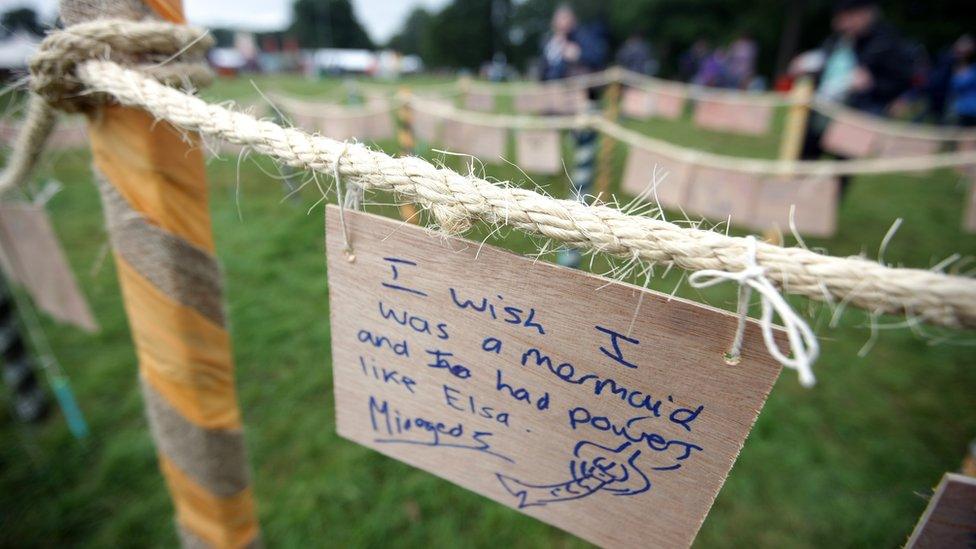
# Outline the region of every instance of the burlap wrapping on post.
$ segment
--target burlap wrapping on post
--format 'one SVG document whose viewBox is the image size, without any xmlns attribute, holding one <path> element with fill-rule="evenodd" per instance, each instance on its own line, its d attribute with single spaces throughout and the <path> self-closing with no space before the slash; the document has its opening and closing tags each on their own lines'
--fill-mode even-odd
<svg viewBox="0 0 976 549">
<path fill-rule="evenodd" d="M 795 210 L 794 221 L 796 230 L 801 234 L 825 237 L 833 235 L 836 231 L 837 213 L 839 198 L 839 180 L 835 177 L 815 177 L 797 178 L 784 177 L 764 179 L 759 185 L 756 207 L 751 218 L 747 219 L 739 218 L 739 221 L 756 230 L 765 230 L 771 227 L 777 227 L 786 232 L 790 227 L 790 215 L 791 205 Z"/>
<path fill-rule="evenodd" d="M 516 132 L 515 137 L 517 163 L 521 169 L 529 173 L 556 174 L 563 170 L 562 161 L 560 132 L 556 130 L 524 130 Z"/>
<path fill-rule="evenodd" d="M 768 132 L 772 121 L 773 109 L 771 105 L 726 101 L 718 99 L 699 99 L 696 104 L 694 115 L 694 123 L 698 126 L 705 129 L 750 135 L 761 135 Z"/>
<path fill-rule="evenodd" d="M 70 324 L 89 332 L 98 331 L 98 325 L 72 271 L 45 209 L 34 204 L 18 202 L 14 203 L 0 203 L 0 241 L 2 266 L 9 279 L 25 288 L 39 310 L 44 311 L 58 321 Z"/>
<path fill-rule="evenodd" d="M 828 152 L 845 157 L 860 158 L 873 156 L 877 153 L 879 144 L 879 135 L 874 131 L 862 125 L 850 122 L 841 118 L 834 118 L 829 124 L 821 140 L 821 146 Z"/>
<path fill-rule="evenodd" d="M 725 220 L 731 217 L 733 223 L 746 223 L 752 217 L 758 189 L 759 181 L 755 175 L 716 168 L 697 167 L 693 176 L 688 201 L 687 212 L 715 220 Z"/>
<path fill-rule="evenodd" d="M 123 296 L 139 363 L 140 381 L 150 424 L 159 453 L 159 462 L 175 505 L 180 538 L 185 547 L 242 547 L 259 542 L 233 374 L 233 362 L 223 309 L 221 275 L 215 257 L 208 212 L 206 186 L 195 184 L 205 177 L 199 145 L 184 143 L 184 134 L 138 110 L 106 106 L 103 116 L 92 120 L 91 140 L 99 186 Z M 139 183 L 116 187 L 106 180 Z"/>
<path fill-rule="evenodd" d="M 629 151 L 623 177 L 622 189 L 632 195 L 644 194 L 646 199 L 652 200 L 656 197 L 660 205 L 665 208 L 676 209 L 685 207 L 692 173 L 694 168 L 690 165 L 647 150 L 631 147 Z M 648 188 L 655 183 L 655 175 L 659 180 L 653 192 Z"/>
</svg>

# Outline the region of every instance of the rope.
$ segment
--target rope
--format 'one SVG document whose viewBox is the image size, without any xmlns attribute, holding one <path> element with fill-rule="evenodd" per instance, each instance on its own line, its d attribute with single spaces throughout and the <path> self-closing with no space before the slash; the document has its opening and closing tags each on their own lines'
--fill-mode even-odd
<svg viewBox="0 0 976 549">
<path fill-rule="evenodd" d="M 651 152 L 690 165 L 763 176 L 805 176 L 828 177 L 919 171 L 971 165 L 976 165 L 976 151 L 957 151 L 924 156 L 846 160 L 775 160 L 744 158 L 714 153 L 677 145 L 639 133 L 601 116 L 586 113 L 564 116 L 555 116 L 495 114 L 461 109 L 443 102 L 414 96 L 408 99 L 399 101 L 415 110 L 438 118 L 482 126 L 520 130 L 546 130 L 553 129 L 570 130 L 593 129 L 635 148 Z M 302 100 L 279 95 L 273 95 L 273 100 L 290 112 L 321 117 L 333 117 L 358 116 L 361 108 L 350 108 L 343 110 L 332 104 Z"/>
<path fill-rule="evenodd" d="M 215 42 L 205 30 L 155 21 L 98 20 L 70 26 L 63 30 L 51 33 L 41 42 L 37 53 L 30 62 L 31 90 L 43 98 L 53 107 L 70 112 L 84 109 L 103 100 L 84 96 L 85 88 L 73 75 L 76 64 L 94 58 L 114 58 L 127 64 L 143 63 L 142 68 L 161 81 L 174 85 L 189 82 L 204 85 L 213 78 L 207 66 L 197 62 Z"/>
<path fill-rule="evenodd" d="M 556 199 L 539 193 L 439 168 L 417 157 L 395 158 L 360 144 L 347 144 L 321 136 L 311 135 L 217 105 L 208 104 L 198 97 L 167 87 L 142 74 L 109 61 L 89 61 L 78 66 L 77 77 L 91 89 L 109 94 L 122 104 L 142 108 L 159 118 L 185 129 L 253 148 L 287 165 L 331 175 L 337 167 L 344 180 L 364 190 L 387 190 L 429 209 L 442 227 L 450 227 L 461 233 L 477 220 L 492 224 L 504 224 L 578 248 L 656 263 L 672 263 L 691 272 L 709 269 L 733 272 L 748 268 L 743 259 L 747 246 L 745 239 L 703 230 L 685 228 L 662 220 L 628 214 L 611 207 Z M 976 280 L 918 269 L 891 268 L 862 258 L 839 258 L 818 254 L 804 248 L 784 248 L 760 242 L 756 251 L 756 263 L 765 269 L 767 277 L 788 292 L 819 300 L 847 303 L 877 313 L 904 314 L 932 324 L 976 329 Z"/>
</svg>

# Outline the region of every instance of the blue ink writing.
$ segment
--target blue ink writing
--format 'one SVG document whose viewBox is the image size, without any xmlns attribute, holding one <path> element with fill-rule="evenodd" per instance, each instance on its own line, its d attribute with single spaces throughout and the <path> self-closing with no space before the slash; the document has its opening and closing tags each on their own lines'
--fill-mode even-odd
<svg viewBox="0 0 976 549">
<path fill-rule="evenodd" d="M 391 320 L 402 326 L 407 326 L 416 332 L 431 335 L 436 335 L 437 339 L 445 340 L 449 339 L 449 335 L 447 331 L 447 324 L 442 322 L 434 324 L 422 317 L 410 314 L 406 309 L 399 313 L 395 308 L 385 306 L 383 301 L 378 301 L 379 313 L 384 319 Z"/>
<path fill-rule="evenodd" d="M 475 451 L 496 457 L 510 463 L 514 463 L 514 459 L 493 450 L 488 440 L 494 434 L 488 431 L 472 431 L 469 442 L 465 440 L 465 429 L 462 423 L 449 425 L 442 422 L 417 416 L 407 416 L 395 408 L 391 408 L 386 400 L 379 400 L 370 395 L 368 404 L 370 419 L 373 431 L 384 435 L 388 438 L 376 438 L 373 442 L 388 444 L 403 444 L 428 447 L 447 448 Z"/>
<path fill-rule="evenodd" d="M 486 297 L 474 300 L 459 297 L 456 288 L 449 288 L 450 295 L 454 304 L 459 308 L 489 315 L 493 320 L 501 320 L 509 324 L 518 325 L 535 330 L 542 335 L 546 335 L 542 324 L 534 320 L 537 311 L 531 307 L 527 312 L 518 307 L 497 305 L 493 303 Z M 496 294 L 497 299 L 501 302 L 504 298 L 501 294 Z"/>
<path fill-rule="evenodd" d="M 384 257 L 383 260 L 389 263 L 391 270 L 392 281 L 397 282 L 400 277 L 400 269 L 409 266 L 416 267 L 417 263 L 413 261 L 400 258 L 390 257 Z M 401 283 L 382 282 L 381 285 L 387 288 L 412 294 L 427 297 L 428 294 L 422 291 L 399 284 Z"/>
<path fill-rule="evenodd" d="M 652 468 L 658 470 L 668 470 L 680 468 L 681 464 L 677 463 L 688 459 L 696 451 L 703 451 L 702 446 L 678 439 L 669 439 L 657 433 L 642 431 L 640 423 L 646 420 L 653 420 L 653 416 L 640 416 L 634 417 L 621 424 L 617 424 L 606 416 L 595 416 L 587 409 L 583 407 L 576 407 L 568 410 L 569 424 L 574 431 L 583 426 L 588 426 L 598 431 L 609 432 L 618 437 L 624 438 L 626 441 L 644 445 L 655 452 L 667 452 L 672 449 L 677 451 L 670 456 L 675 462 Z"/>
<path fill-rule="evenodd" d="M 489 352 L 493 352 L 500 355 L 502 348 L 502 342 L 498 338 L 492 337 L 488 337 L 483 340 L 482 345 L 482 350 Z"/>
<path fill-rule="evenodd" d="M 395 341 L 385 336 L 375 335 L 364 329 L 358 331 L 357 337 L 360 342 L 369 344 L 377 348 L 387 348 L 392 351 L 398 356 L 410 357 L 408 342 L 405 340 L 399 341 Z"/>
<path fill-rule="evenodd" d="M 476 403 L 474 396 L 468 395 L 465 399 L 465 395 L 459 390 L 445 384 L 443 388 L 444 397 L 446 405 L 456 410 L 470 413 L 479 417 L 487 419 L 492 419 L 508 427 L 510 414 L 508 412 L 498 411 L 493 407 L 480 405 Z"/>
<path fill-rule="evenodd" d="M 461 364 L 453 364 L 447 359 L 453 356 L 453 353 L 441 351 L 436 349 L 432 350 L 428 349 L 427 353 L 434 356 L 434 362 L 426 364 L 428 367 L 438 369 L 445 369 L 452 375 L 460 379 L 467 379 L 471 377 L 471 372 L 468 368 Z"/>
<path fill-rule="evenodd" d="M 367 363 L 364 357 L 360 356 L 359 359 L 362 371 L 367 377 L 371 377 L 384 383 L 403 387 L 412 394 L 416 394 L 414 388 L 417 382 L 410 377 L 402 374 L 396 370 L 377 366 L 374 359 L 370 358 L 370 364 Z"/>
<path fill-rule="evenodd" d="M 519 387 L 515 387 L 503 381 L 503 372 L 500 370 L 496 370 L 496 390 L 500 392 L 506 392 L 516 400 L 527 403 L 531 405 L 533 404 L 533 399 L 530 392 L 525 388 Z M 544 392 L 543 396 L 538 399 L 534 404 L 537 409 L 541 411 L 548 410 L 550 403 L 550 396 L 548 392 Z"/>
<path fill-rule="evenodd" d="M 599 349 L 603 354 L 624 366 L 629 368 L 636 369 L 637 365 L 630 362 L 624 359 L 622 351 L 620 347 L 620 340 L 635 345 L 640 345 L 638 340 L 624 335 L 610 329 L 597 325 L 595 329 L 605 334 L 609 335 L 611 340 L 612 352 L 608 350 L 604 347 L 600 345 Z"/>
<path fill-rule="evenodd" d="M 513 495 L 520 509 L 533 506 L 543 506 L 554 503 L 576 500 L 602 492 L 607 492 L 620 496 L 631 496 L 648 491 L 651 487 L 651 481 L 642 470 L 640 464 L 641 450 L 633 447 L 631 442 L 626 442 L 616 447 L 609 447 L 586 441 L 580 441 L 574 448 L 573 455 L 575 459 L 569 461 L 573 479 L 555 484 L 540 484 L 525 482 L 497 472 L 496 477 L 509 494 Z"/>
</svg>

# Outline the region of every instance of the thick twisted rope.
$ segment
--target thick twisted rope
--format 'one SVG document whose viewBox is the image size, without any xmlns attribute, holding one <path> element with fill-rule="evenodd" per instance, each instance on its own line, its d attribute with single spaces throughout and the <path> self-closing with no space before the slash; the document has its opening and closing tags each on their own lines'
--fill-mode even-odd
<svg viewBox="0 0 976 549">
<path fill-rule="evenodd" d="M 127 64 L 140 64 L 141 68 L 159 80 L 169 84 L 192 82 L 198 85 L 206 85 L 212 78 L 212 73 L 200 61 L 203 55 L 214 43 L 213 39 L 205 30 L 155 21 L 98 20 L 70 26 L 63 30 L 50 33 L 41 43 L 37 53 L 30 61 L 31 89 L 53 106 L 61 110 L 70 111 L 81 110 L 93 102 L 82 97 L 88 90 L 74 76 L 77 63 L 96 58 L 114 59 Z"/>
<path fill-rule="evenodd" d="M 253 148 L 290 166 L 331 174 L 337 167 L 344 180 L 366 190 L 386 190 L 427 207 L 446 231 L 461 232 L 477 219 L 494 225 L 502 223 L 579 248 L 656 263 L 670 263 L 691 271 L 710 269 L 734 272 L 748 268 L 743 259 L 748 250 L 744 239 L 708 231 L 685 228 L 657 219 L 627 214 L 611 207 L 557 199 L 539 193 L 453 172 L 414 157 L 395 158 L 360 144 L 352 145 L 288 128 L 219 106 L 163 85 L 141 74 L 108 61 L 88 61 L 78 66 L 77 76 L 88 88 L 111 95 L 122 104 L 139 107 L 179 127 Z M 792 294 L 854 305 L 876 313 L 904 314 L 926 322 L 947 326 L 976 328 L 976 280 L 924 270 L 892 268 L 865 259 L 831 257 L 800 248 L 786 248 L 760 242 L 756 251 L 756 263 L 765 269 L 767 277 Z"/>
</svg>

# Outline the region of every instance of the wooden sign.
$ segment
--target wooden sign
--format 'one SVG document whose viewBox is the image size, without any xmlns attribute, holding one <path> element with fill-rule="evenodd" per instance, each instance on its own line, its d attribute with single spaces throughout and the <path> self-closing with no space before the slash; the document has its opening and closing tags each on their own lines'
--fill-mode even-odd
<svg viewBox="0 0 976 549">
<path fill-rule="evenodd" d="M 801 234 L 828 237 L 836 233 L 837 215 L 839 204 L 839 181 L 833 177 L 808 177 L 799 179 L 783 178 L 773 178 L 762 181 L 759 185 L 756 207 L 750 219 L 736 218 L 741 221 L 748 222 L 748 226 L 757 230 L 766 230 L 774 226 L 788 232 L 790 226 L 789 219 L 791 207 L 795 210 L 794 220 L 797 231 Z"/>
<path fill-rule="evenodd" d="M 892 136 L 885 136 L 880 142 L 878 156 L 888 158 L 897 158 L 919 156 L 928 156 L 938 153 L 941 147 L 941 142 L 933 139 L 909 137 L 905 136 Z"/>
<path fill-rule="evenodd" d="M 497 162 L 500 158 L 505 156 L 507 145 L 507 132 L 505 128 L 470 123 L 452 120 L 445 123 L 444 130 L 444 144 L 450 147 L 452 151 L 471 155 L 485 162 Z"/>
<path fill-rule="evenodd" d="M 98 327 L 87 301 L 81 292 L 65 255 L 44 208 L 28 203 L 0 203 L 0 246 L 4 260 L 2 264 L 9 279 L 25 288 L 37 307 L 59 321 L 73 325 L 90 332 L 97 331 Z"/>
<path fill-rule="evenodd" d="M 665 208 L 676 209 L 685 207 L 692 173 L 692 166 L 647 150 L 631 147 L 629 151 L 623 175 L 622 188 L 627 193 L 637 196 L 645 193 L 646 200 L 652 200 L 656 197 L 660 205 Z M 653 193 L 648 188 L 654 183 L 655 172 L 662 178 Z"/>
<path fill-rule="evenodd" d="M 688 212 L 715 220 L 724 220 L 731 217 L 733 223 L 747 223 L 752 216 L 758 192 L 759 180 L 753 175 L 745 173 L 713 168 L 698 167 L 695 171 L 687 203 Z"/>
<path fill-rule="evenodd" d="M 464 105 L 465 109 L 477 111 L 490 112 L 494 111 L 496 107 L 495 102 L 495 97 L 492 93 L 479 91 L 473 91 L 467 93 L 464 99 Z"/>
<path fill-rule="evenodd" d="M 704 99 L 697 101 L 694 117 L 695 124 L 706 129 L 749 135 L 761 135 L 768 132 L 773 117 L 773 108 L 769 105 L 753 104 L 741 102 L 732 102 L 719 100 Z"/>
<path fill-rule="evenodd" d="M 363 130 L 362 138 L 380 141 L 393 139 L 394 135 L 394 122 L 390 111 L 380 111 L 366 116 L 361 119 Z"/>
<path fill-rule="evenodd" d="M 963 228 L 968 233 L 976 233 L 976 167 L 971 167 L 970 169 L 971 181 L 969 185 L 968 197 L 964 220 Z"/>
<path fill-rule="evenodd" d="M 416 136 L 419 140 L 428 144 L 440 142 L 442 128 L 443 126 L 443 119 L 439 117 L 424 111 L 414 110 L 412 118 L 412 128 Z"/>
<path fill-rule="evenodd" d="M 655 111 L 654 99 L 652 95 L 646 91 L 638 88 L 626 87 L 623 91 L 621 97 L 621 112 L 624 116 L 637 119 L 646 119 L 652 117 Z"/>
<path fill-rule="evenodd" d="M 559 130 L 525 130 L 516 132 L 515 138 L 517 159 L 519 168 L 529 173 L 557 174 L 563 171 L 562 159 L 561 136 Z"/>
<path fill-rule="evenodd" d="M 585 110 L 587 102 L 586 92 L 580 89 L 564 87 L 560 85 L 550 85 L 544 95 L 544 112 L 555 114 L 574 114 Z"/>
<path fill-rule="evenodd" d="M 327 243 L 334 384 L 339 435 L 439 476 L 600 545 L 609 547 L 686 546 L 693 540 L 781 369 L 766 352 L 757 323 L 748 322 L 743 359 L 734 367 L 723 360 L 737 325 L 735 315 L 648 290 L 516 255 L 481 243 L 429 234 L 424 228 L 348 210 L 344 215 L 354 260 L 347 258 L 337 207 L 327 208 Z"/>
<path fill-rule="evenodd" d="M 529 114 L 533 114 L 541 112 L 545 110 L 547 106 L 546 93 L 538 91 L 528 91 L 530 92 L 519 93 L 513 96 L 513 105 L 517 113 Z"/>
<path fill-rule="evenodd" d="M 943 477 L 920 520 L 905 546 L 909 549 L 918 548 L 951 548 L 968 549 L 976 545 L 976 478 L 947 472 Z"/>
<path fill-rule="evenodd" d="M 874 156 L 877 152 L 879 141 L 879 135 L 871 129 L 864 126 L 846 121 L 842 118 L 837 118 L 830 122 L 821 140 L 821 146 L 828 152 L 846 157 L 860 158 Z"/>
<path fill-rule="evenodd" d="M 653 91 L 651 93 L 655 116 L 671 120 L 679 119 L 684 112 L 686 101 L 686 95 L 684 91 L 677 87 L 673 87 L 669 90 Z"/>
</svg>

